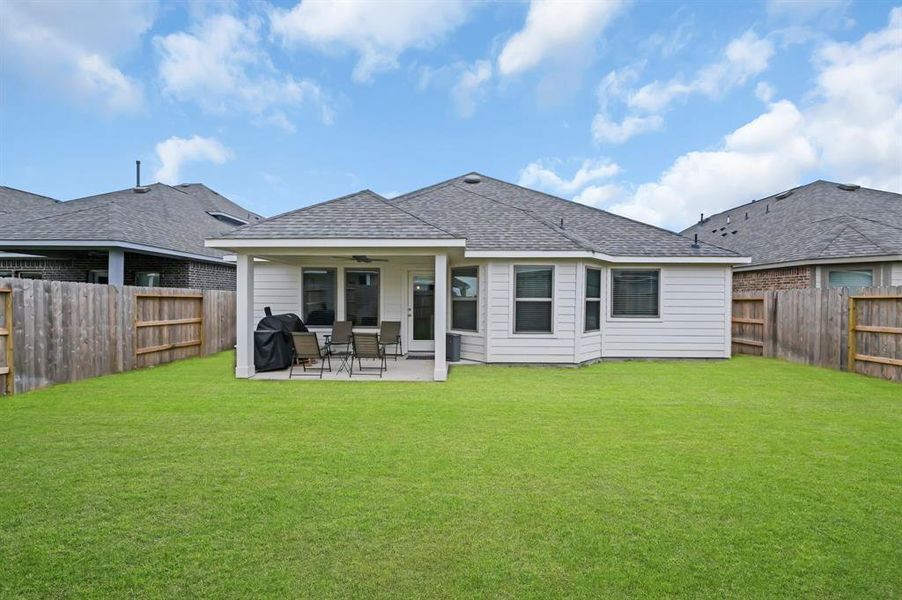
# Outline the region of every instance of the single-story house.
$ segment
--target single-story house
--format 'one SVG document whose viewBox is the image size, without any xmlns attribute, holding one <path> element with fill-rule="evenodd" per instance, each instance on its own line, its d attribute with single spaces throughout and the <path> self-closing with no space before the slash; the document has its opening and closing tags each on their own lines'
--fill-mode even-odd
<svg viewBox="0 0 902 600">
<path fill-rule="evenodd" d="M 157 183 L 69 201 L 62 201 L 0 185 L 0 276 L 80 282 L 235 290 L 235 265 L 223 251 L 205 246 L 204 240 L 262 218 L 199 183 L 171 186 Z"/>
<path fill-rule="evenodd" d="M 736 266 L 733 276 L 733 291 L 740 292 L 805 288 L 856 287 L 902 285 L 902 194 L 819 180 L 814 182 L 745 204 L 703 219 L 682 233 L 688 237 L 698 236 L 699 240 L 721 246 L 751 257 L 751 264 Z"/>
<path fill-rule="evenodd" d="M 490 363 L 580 364 L 605 358 L 727 358 L 731 351 L 731 266 L 749 261 L 736 253 L 708 243 L 697 244 L 675 233 L 472 172 L 389 200 L 367 190 L 276 216 L 207 241 L 208 246 L 237 254 L 237 378 L 254 376 L 252 333 L 266 305 L 276 312 L 298 312 L 312 330 L 328 333 L 333 320 L 350 320 L 357 330 L 376 331 L 381 321 L 401 321 L 404 351 L 434 356 L 434 380 L 446 379 L 445 332 L 462 335 L 462 359 Z"/>
</svg>

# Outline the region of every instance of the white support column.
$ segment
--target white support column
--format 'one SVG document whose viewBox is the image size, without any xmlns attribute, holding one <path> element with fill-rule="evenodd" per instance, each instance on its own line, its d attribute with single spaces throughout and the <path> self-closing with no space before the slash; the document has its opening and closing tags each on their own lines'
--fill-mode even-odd
<svg viewBox="0 0 902 600">
<path fill-rule="evenodd" d="M 108 266 L 107 270 L 108 276 L 108 284 L 111 285 L 120 286 L 124 285 L 124 251 L 121 249 L 110 249 L 108 252 Z"/>
<path fill-rule="evenodd" d="M 446 344 L 446 330 L 448 318 L 447 312 L 448 298 L 447 284 L 448 280 L 448 259 L 447 254 L 435 254 L 434 276 L 435 280 L 434 297 L 434 381 L 447 381 Z"/>
<path fill-rule="evenodd" d="M 254 341 L 253 333 L 254 327 L 254 257 L 242 254 L 237 254 L 236 291 L 236 317 L 237 321 L 236 334 L 237 341 L 235 374 L 237 378 L 250 378 L 255 374 L 253 345 Z"/>
</svg>

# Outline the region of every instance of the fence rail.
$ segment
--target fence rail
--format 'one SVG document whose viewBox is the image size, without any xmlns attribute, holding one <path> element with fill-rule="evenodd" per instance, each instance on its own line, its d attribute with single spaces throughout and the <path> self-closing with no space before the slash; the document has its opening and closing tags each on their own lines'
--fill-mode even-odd
<svg viewBox="0 0 902 600">
<path fill-rule="evenodd" d="M 814 289 L 738 294 L 733 298 L 732 333 L 733 353 L 769 356 L 803 363 L 850 371 L 902 382 L 902 287 L 859 288 L 852 294 L 846 289 Z"/>
<path fill-rule="evenodd" d="M 0 289 L 8 289 L 0 323 L 0 349 L 5 350 L 6 362 L 0 364 L 11 372 L 0 375 L 7 393 L 20 393 L 45 386 L 160 364 L 194 356 L 206 355 L 233 347 L 235 342 L 235 293 L 227 291 L 167 288 L 123 287 L 78 283 L 17 279 L 0 279 Z"/>
<path fill-rule="evenodd" d="M 0 363 L 0 374 L 3 378 L 1 389 L 7 394 L 12 394 L 14 390 L 13 384 L 14 370 L 14 352 L 12 330 L 12 291 L 10 288 L 0 287 L 0 307 L 2 307 L 2 320 L 0 320 L 0 355 L 3 359 L 3 363 Z"/>
</svg>

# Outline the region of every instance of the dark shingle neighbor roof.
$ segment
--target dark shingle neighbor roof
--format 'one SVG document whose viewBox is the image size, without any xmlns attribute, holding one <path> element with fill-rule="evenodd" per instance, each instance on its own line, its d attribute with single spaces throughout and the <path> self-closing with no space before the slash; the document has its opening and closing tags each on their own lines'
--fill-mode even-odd
<svg viewBox="0 0 902 600">
<path fill-rule="evenodd" d="M 364 190 L 349 195 L 282 214 L 257 223 L 236 229 L 220 237 L 226 239 L 350 238 L 361 239 L 453 239 L 454 235 L 399 207 L 391 204 L 384 198 L 369 190 Z"/>
<path fill-rule="evenodd" d="M 260 216 L 250 212 L 201 184 L 190 184 L 171 186 L 157 183 L 145 187 L 142 194 L 133 188 L 62 202 L 48 203 L 28 211 L 0 212 L 0 239 L 6 241 L 25 240 L 48 241 L 110 241 L 145 245 L 160 249 L 219 258 L 226 254 L 224 251 L 205 247 L 205 239 L 219 236 L 235 228 L 234 224 L 224 222 L 210 213 L 221 213 L 253 222 L 260 220 Z"/>
<path fill-rule="evenodd" d="M 29 214 L 57 204 L 59 201 L 52 198 L 5 186 L 0 186 L 0 215 L 5 214 L 16 214 L 20 215 Z"/>
<path fill-rule="evenodd" d="M 853 258 L 902 254 L 902 194 L 865 188 L 843 189 L 836 183 L 819 180 L 809 184 L 724 211 L 686 229 L 683 233 L 688 236 L 698 233 L 699 239 L 718 244 L 752 257 L 751 266 L 836 258 Z"/>
<path fill-rule="evenodd" d="M 390 202 L 466 239 L 468 249 L 490 251 L 494 250 L 513 251 L 592 251 L 615 256 L 655 257 L 690 257 L 737 256 L 734 252 L 712 244 L 701 244 L 699 248 L 692 248 L 692 240 L 675 233 L 622 217 L 601 210 L 479 174 L 475 173 L 459 177 L 397 197 Z M 479 183 L 465 183 L 472 176 L 479 179 Z"/>
</svg>

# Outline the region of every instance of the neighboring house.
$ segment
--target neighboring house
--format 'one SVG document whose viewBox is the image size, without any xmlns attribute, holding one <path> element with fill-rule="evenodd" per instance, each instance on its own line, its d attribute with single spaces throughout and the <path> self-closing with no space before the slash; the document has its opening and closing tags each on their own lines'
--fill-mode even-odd
<svg viewBox="0 0 902 600">
<path fill-rule="evenodd" d="M 752 263 L 735 267 L 733 277 L 733 291 L 737 292 L 808 288 L 880 286 L 902 285 L 902 194 L 819 180 L 812 183 L 752 202 L 706 218 L 683 232 L 688 238 L 697 234 L 699 240 L 729 248 L 752 258 Z"/>
<path fill-rule="evenodd" d="M 0 277 L 38 278 L 65 281 L 211 289 L 235 289 L 235 264 L 224 260 L 225 252 L 204 246 L 204 240 L 261 218 L 201 184 L 165 185 L 159 183 L 63 202 L 0 185 Z"/>
<path fill-rule="evenodd" d="M 290 212 L 207 241 L 208 246 L 238 254 L 238 338 L 236 376 L 253 376 L 252 331 L 267 305 L 277 312 L 298 312 L 313 330 L 327 333 L 333 319 L 352 321 L 357 329 L 375 331 L 381 321 L 401 321 L 404 351 L 434 355 L 434 379 L 446 379 L 445 332 L 462 335 L 462 359 L 491 363 L 579 364 L 606 358 L 719 358 L 730 357 L 731 267 L 749 259 L 707 243 L 696 245 L 685 237 L 609 213 L 474 173 L 388 200 L 368 190 Z"/>
</svg>

